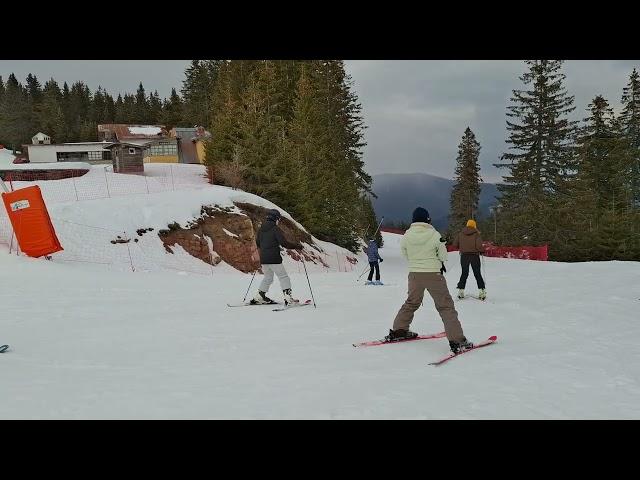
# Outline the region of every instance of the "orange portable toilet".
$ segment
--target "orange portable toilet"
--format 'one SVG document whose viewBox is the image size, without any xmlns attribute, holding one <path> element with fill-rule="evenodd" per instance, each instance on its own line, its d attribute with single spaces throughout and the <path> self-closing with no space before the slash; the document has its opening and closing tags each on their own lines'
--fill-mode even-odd
<svg viewBox="0 0 640 480">
<path fill-rule="evenodd" d="M 3 202 L 14 230 L 19 245 L 22 252 L 31 257 L 38 257 L 64 250 L 57 237 L 41 193 L 39 186 L 35 185 L 10 192 L 2 193 Z M 6 188 L 3 181 L 2 186 Z"/>
</svg>

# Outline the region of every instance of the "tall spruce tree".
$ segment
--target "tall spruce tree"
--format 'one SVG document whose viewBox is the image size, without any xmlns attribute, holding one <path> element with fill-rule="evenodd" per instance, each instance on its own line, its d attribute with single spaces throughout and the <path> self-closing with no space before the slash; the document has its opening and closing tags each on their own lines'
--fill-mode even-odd
<svg viewBox="0 0 640 480">
<path fill-rule="evenodd" d="M 498 186 L 501 196 L 501 223 L 507 234 L 504 239 L 517 244 L 526 243 L 544 243 L 557 236 L 559 222 L 555 214 L 559 193 L 565 192 L 568 181 L 575 170 L 575 160 L 574 149 L 576 129 L 576 122 L 568 119 L 568 114 L 574 110 L 574 97 L 569 95 L 563 85 L 565 76 L 561 73 L 562 61 L 550 60 L 531 60 L 525 62 L 529 70 L 520 77 L 527 89 L 513 91 L 512 104 L 508 106 L 507 121 L 509 152 L 502 154 L 501 162 L 494 165 L 509 171 L 504 177 L 504 183 Z"/>
<path fill-rule="evenodd" d="M 6 83 L 3 101 L 0 107 L 0 131 L 8 145 L 15 151 L 21 151 L 21 145 L 29 142 L 31 136 L 38 132 L 29 133 L 31 116 L 30 114 L 28 97 L 26 89 L 20 84 L 13 73 L 9 75 Z"/>
<path fill-rule="evenodd" d="M 115 103 L 112 96 L 105 91 L 105 103 L 103 115 L 103 123 L 115 123 L 116 113 L 116 108 Z"/>
<path fill-rule="evenodd" d="M 121 94 L 118 94 L 114 107 L 115 107 L 115 114 L 114 112 L 115 123 L 119 124 L 122 123 L 126 123 L 126 117 L 125 113 L 124 102 Z"/>
<path fill-rule="evenodd" d="M 145 90 L 143 86 L 142 82 L 140 82 L 135 98 L 135 106 L 132 113 L 132 117 L 133 122 L 143 124 L 148 123 L 150 115 L 150 107 Z"/>
<path fill-rule="evenodd" d="M 565 241 L 556 245 L 558 259 L 569 260 L 617 259 L 626 259 L 627 249 L 623 247 L 630 239 L 631 190 L 628 179 L 633 160 L 633 152 L 628 138 L 623 135 L 622 129 L 606 99 L 598 94 L 587 108 L 591 115 L 585 119 L 578 146 L 576 169 L 577 173 L 570 190 L 571 197 L 562 208 L 569 208 L 564 224 L 568 234 L 563 235 Z M 601 237 L 615 234 L 615 238 L 606 239 Z"/>
<path fill-rule="evenodd" d="M 629 177 L 632 193 L 633 206 L 640 209 L 640 76 L 635 68 L 630 75 L 628 85 L 623 88 L 623 94 L 621 100 L 623 108 L 620 120 L 624 134 L 629 140 L 634 152 L 634 159 Z"/>
<path fill-rule="evenodd" d="M 281 93 L 277 87 L 276 69 L 273 61 L 264 61 L 254 72 L 244 93 L 241 98 L 244 106 L 239 119 L 239 129 L 240 137 L 238 143 L 240 150 L 239 154 L 244 164 L 248 166 L 246 178 L 251 191 L 259 195 L 274 198 L 279 196 L 276 192 L 276 177 L 282 173 L 274 170 L 275 159 L 280 157 L 284 139 L 283 133 L 285 126 L 284 119 L 275 113 L 281 100 Z"/>
<path fill-rule="evenodd" d="M 132 94 L 125 94 L 123 98 L 123 123 L 132 124 L 139 123 L 143 123 L 137 121 L 138 111 L 136 101 L 136 97 Z"/>
<path fill-rule="evenodd" d="M 183 117 L 184 119 L 182 101 L 174 88 L 172 88 L 170 98 L 164 100 L 163 103 L 161 115 L 161 123 L 165 125 L 169 130 L 175 127 L 183 126 Z"/>
<path fill-rule="evenodd" d="M 89 118 L 95 125 L 104 123 L 104 117 L 106 104 L 106 100 L 105 93 L 101 86 L 97 86 L 99 87 L 93 95 L 93 99 L 91 103 Z"/>
<path fill-rule="evenodd" d="M 42 105 L 42 87 L 36 76 L 30 73 L 26 77 L 27 106 L 26 107 L 27 111 L 25 112 L 29 119 L 28 122 L 28 132 L 32 135 L 43 129 L 40 122 Z"/>
<path fill-rule="evenodd" d="M 217 168 L 227 169 L 234 162 L 243 173 L 248 191 L 265 196 L 296 216 L 314 235 L 355 251 L 367 225 L 376 221 L 362 196 L 371 191 L 371 178 L 364 170 L 361 152 L 364 142 L 361 108 L 351 87 L 353 81 L 345 74 L 343 62 L 316 60 L 312 61 L 227 61 L 220 64 L 211 100 L 212 136 L 206 147 L 206 161 L 213 183 L 224 183 L 224 179 L 215 173 Z"/>
<path fill-rule="evenodd" d="M 149 95 L 149 107 L 147 119 L 146 118 L 145 123 L 153 124 L 157 124 L 161 122 L 162 118 L 162 102 L 157 91 L 155 91 Z"/>
<path fill-rule="evenodd" d="M 189 126 L 200 125 L 208 127 L 212 125 L 212 98 L 220 67 L 223 62 L 219 60 L 193 60 L 185 72 L 185 79 L 181 90 L 184 107 L 185 120 Z"/>
<path fill-rule="evenodd" d="M 44 84 L 42 107 L 40 114 L 40 123 L 44 132 L 48 134 L 54 143 L 64 143 L 67 139 L 67 128 L 65 123 L 65 119 L 62 108 L 62 93 L 56 81 L 52 78 Z"/>
<path fill-rule="evenodd" d="M 479 173 L 480 169 L 478 162 L 481 147 L 474 134 L 468 126 L 458 147 L 458 155 L 456 159 L 455 177 L 450 199 L 449 235 L 463 227 L 468 219 L 476 219 L 482 180 Z"/>
<path fill-rule="evenodd" d="M 214 94 L 214 108 L 216 112 L 210 129 L 213 137 L 210 141 L 205 142 L 205 163 L 209 176 L 210 181 L 215 184 L 219 184 L 222 180 L 216 171 L 216 166 L 223 162 L 232 160 L 236 143 L 237 121 L 237 117 L 236 113 L 237 103 L 230 91 L 229 64 L 227 63 L 222 66 L 219 73 L 218 82 Z"/>
</svg>

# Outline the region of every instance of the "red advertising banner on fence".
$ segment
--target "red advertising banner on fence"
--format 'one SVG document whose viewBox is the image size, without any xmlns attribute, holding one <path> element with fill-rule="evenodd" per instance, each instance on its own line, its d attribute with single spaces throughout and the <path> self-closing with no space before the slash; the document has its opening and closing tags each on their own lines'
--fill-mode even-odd
<svg viewBox="0 0 640 480">
<path fill-rule="evenodd" d="M 482 242 L 485 249 L 484 256 L 489 257 L 510 258 L 531 260 L 548 261 L 548 245 L 537 246 L 498 246 L 494 245 L 490 242 Z M 404 234 L 405 230 L 387 227 L 382 227 L 380 231 L 399 234 Z M 447 252 L 457 251 L 459 249 L 447 244 Z"/>
<path fill-rule="evenodd" d="M 484 256 L 489 257 L 510 258 L 531 260 L 548 261 L 548 245 L 537 246 L 498 246 L 494 245 L 490 242 L 482 242 L 485 249 Z M 457 251 L 458 249 L 452 246 L 447 246 L 447 251 Z"/>
<path fill-rule="evenodd" d="M 403 235 L 405 232 L 405 230 L 397 228 L 387 227 L 381 227 L 380 230 L 382 232 L 392 233 L 399 234 Z"/>
</svg>

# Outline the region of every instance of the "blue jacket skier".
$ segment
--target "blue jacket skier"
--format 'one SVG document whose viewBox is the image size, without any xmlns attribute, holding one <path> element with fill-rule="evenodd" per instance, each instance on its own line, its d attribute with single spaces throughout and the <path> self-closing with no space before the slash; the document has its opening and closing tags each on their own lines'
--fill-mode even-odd
<svg viewBox="0 0 640 480">
<path fill-rule="evenodd" d="M 368 244 L 367 253 L 370 269 L 367 282 L 364 284 L 374 284 L 381 285 L 380 279 L 380 275 L 379 262 L 383 261 L 378 252 L 378 247 L 377 243 L 375 239 L 371 239 Z M 376 281 L 372 282 L 373 275 L 375 270 L 376 276 Z"/>
</svg>

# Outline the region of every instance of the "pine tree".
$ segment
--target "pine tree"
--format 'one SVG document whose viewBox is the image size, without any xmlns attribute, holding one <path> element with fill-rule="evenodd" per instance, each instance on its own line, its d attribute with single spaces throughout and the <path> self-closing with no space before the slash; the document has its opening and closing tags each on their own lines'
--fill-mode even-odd
<svg viewBox="0 0 640 480">
<path fill-rule="evenodd" d="M 136 101 L 136 97 L 131 94 L 125 94 L 123 98 L 123 123 L 128 124 L 142 123 L 137 121 L 137 114 L 138 114 Z"/>
<path fill-rule="evenodd" d="M 631 145 L 635 152 L 634 159 L 629 179 L 631 184 L 633 204 L 636 208 L 640 208 L 640 76 L 634 67 L 634 69 L 630 76 L 628 85 L 623 88 L 623 94 L 621 100 L 623 107 L 622 113 L 620 119 L 625 136 L 629 139 Z"/>
<path fill-rule="evenodd" d="M 566 252 L 561 244 L 556 247 L 559 259 L 571 260 L 620 259 L 628 253 L 624 248 L 620 250 L 620 245 L 626 244 L 633 232 L 629 227 L 631 200 L 631 192 L 628 179 L 633 159 L 633 152 L 628 138 L 623 135 L 622 129 L 606 99 L 599 94 L 593 100 L 588 109 L 590 116 L 584 119 L 584 126 L 581 130 L 577 153 L 576 178 L 572 181 L 570 192 L 572 198 L 562 207 L 569 210 L 566 214 L 564 223 L 569 234 L 562 237 L 569 237 L 564 245 Z M 616 237 L 604 240 L 603 235 L 613 235 Z"/>
<path fill-rule="evenodd" d="M 212 97 L 222 61 L 216 60 L 192 60 L 191 64 L 185 71 L 185 78 L 181 92 L 183 100 L 185 120 L 190 125 L 200 125 L 208 127 L 212 124 Z"/>
<path fill-rule="evenodd" d="M 121 95 L 119 93 L 115 103 L 115 114 L 114 116 L 116 124 L 126 123 L 125 114 L 124 102 Z"/>
<path fill-rule="evenodd" d="M 297 93 L 293 111 L 293 117 L 289 127 L 289 134 L 285 144 L 286 157 L 289 162 L 288 169 L 290 180 L 289 194 L 293 213 L 315 234 L 320 234 L 323 220 L 322 205 L 325 196 L 329 194 L 327 187 L 320 179 L 322 168 L 326 154 L 326 129 L 322 122 L 323 106 L 314 87 L 319 82 L 317 68 L 314 62 L 309 62 L 303 66 L 297 87 Z"/>
<path fill-rule="evenodd" d="M 324 160 L 324 168 L 322 180 L 330 187 L 329 195 L 325 201 L 324 221 L 331 232 L 331 240 L 353 251 L 357 248 L 358 238 L 356 228 L 358 223 L 357 212 L 351 207 L 358 202 L 360 194 L 371 190 L 371 177 L 364 171 L 361 150 L 364 145 L 363 134 L 364 126 L 360 112 L 361 108 L 355 95 L 351 90 L 352 82 L 344 69 L 344 62 L 333 60 L 320 61 L 320 71 L 319 82 L 315 87 L 323 104 L 324 117 L 328 135 L 326 139 L 327 155 Z"/>
<path fill-rule="evenodd" d="M 361 197 L 362 202 L 360 205 L 360 226 L 361 232 L 359 232 L 360 236 L 366 241 L 373 238 L 380 248 L 384 244 L 381 232 L 378 228 L 379 220 L 376 215 L 373 206 L 371 195 L 366 195 L 366 194 Z"/>
<path fill-rule="evenodd" d="M 101 124 L 105 123 L 104 118 L 106 106 L 106 94 L 100 85 L 98 88 L 94 94 L 91 104 L 89 117 L 91 121 L 95 124 Z"/>
<path fill-rule="evenodd" d="M 62 93 L 56 81 L 52 78 L 46 82 L 43 91 L 43 95 L 42 108 L 40 114 L 40 122 L 43 131 L 47 133 L 51 138 L 53 143 L 63 143 L 67 140 L 67 136 L 65 120 L 62 108 Z"/>
<path fill-rule="evenodd" d="M 150 115 L 149 116 L 150 106 L 142 82 L 140 82 L 135 98 L 135 108 L 134 108 L 131 116 L 133 123 L 137 123 L 144 124 L 148 123 Z M 126 103 L 126 97 L 125 100 Z"/>
<path fill-rule="evenodd" d="M 242 162 L 248 166 L 247 173 L 247 179 L 250 191 L 259 195 L 276 199 L 280 197 L 277 193 L 276 178 L 279 174 L 274 168 L 275 159 L 280 157 L 284 139 L 284 119 L 275 113 L 279 104 L 281 97 L 276 85 L 276 71 L 273 61 L 265 61 L 256 69 L 242 98 L 244 108 L 239 119 L 239 144 Z"/>
<path fill-rule="evenodd" d="M 37 104 L 41 102 L 42 98 L 42 89 L 41 85 L 36 76 L 29 73 L 26 78 L 26 84 L 27 92 L 30 98 L 33 102 Z"/>
<path fill-rule="evenodd" d="M 160 124 L 162 117 L 162 102 L 159 96 L 157 91 L 149 95 L 149 105 L 148 116 L 145 122 L 152 124 Z"/>
<path fill-rule="evenodd" d="M 502 155 L 501 161 L 494 166 L 508 169 L 508 174 L 504 176 L 504 183 L 498 186 L 501 196 L 502 209 L 501 214 L 503 227 L 509 233 L 508 240 L 517 243 L 543 243 L 556 236 L 559 226 L 554 215 L 556 195 L 565 191 L 567 183 L 574 171 L 574 145 L 577 122 L 568 120 L 567 115 L 575 109 L 573 105 L 574 97 L 568 95 L 563 85 L 564 75 L 560 71 L 563 61 L 541 60 L 525 61 L 529 71 L 519 77 L 528 90 L 514 90 L 507 116 L 507 129 L 510 133 L 507 142 L 511 151 Z"/>
<path fill-rule="evenodd" d="M 219 184 L 221 180 L 216 172 L 217 166 L 225 162 L 240 161 L 238 142 L 239 138 L 239 121 L 241 105 L 234 88 L 232 71 L 234 67 L 233 62 L 226 62 L 221 66 L 215 91 L 212 100 L 214 113 L 211 127 L 212 139 L 205 143 L 205 160 L 211 181 L 215 184 Z"/>
<path fill-rule="evenodd" d="M 116 112 L 116 108 L 115 103 L 112 96 L 105 91 L 104 97 L 105 95 L 105 102 L 104 109 L 102 117 L 104 123 L 108 124 L 109 123 L 115 123 Z"/>
<path fill-rule="evenodd" d="M 161 123 L 165 125 L 168 130 L 179 126 L 183 126 L 183 107 L 181 99 L 174 88 L 172 88 L 170 98 L 164 100 L 162 108 L 161 119 Z"/>
<path fill-rule="evenodd" d="M 233 61 L 220 62 L 211 99 L 212 138 L 206 143 L 206 161 L 212 183 L 225 183 L 228 172 L 242 173 L 246 189 L 263 196 L 290 212 L 315 235 L 355 251 L 367 226 L 375 221 L 375 215 L 365 196 L 371 189 L 371 178 L 364 170 L 362 155 L 364 125 L 361 116 L 361 108 L 351 88 L 352 82 L 345 72 L 341 61 Z"/>
<path fill-rule="evenodd" d="M 43 129 L 40 122 L 42 103 L 42 87 L 36 76 L 29 73 L 26 78 L 26 96 L 27 102 L 25 114 L 28 118 L 28 126 L 27 128 L 30 135 L 33 135 Z"/>
<path fill-rule="evenodd" d="M 460 230 L 465 224 L 468 219 L 476 219 L 482 180 L 479 173 L 480 169 L 478 162 L 480 150 L 480 145 L 471 129 L 467 127 L 458 148 L 458 155 L 456 161 L 455 178 L 450 200 L 450 209 L 448 233 L 451 234 Z"/>
<path fill-rule="evenodd" d="M 21 150 L 21 145 L 30 142 L 31 136 L 37 132 L 29 133 L 30 123 L 30 112 L 27 91 L 17 80 L 13 73 L 9 75 L 6 83 L 3 101 L 0 107 L 0 130 L 4 139 L 14 152 Z"/>
<path fill-rule="evenodd" d="M 293 183 L 293 190 L 298 200 L 299 216 L 304 219 L 304 224 L 319 238 L 336 243 L 353 251 L 357 249 L 363 221 L 361 209 L 356 207 L 361 204 L 362 194 L 366 193 L 370 178 L 362 169 L 359 149 L 362 145 L 361 126 L 357 101 L 350 91 L 350 80 L 344 72 L 343 63 L 334 61 L 309 61 L 302 64 L 293 116 L 289 130 L 289 138 L 285 145 L 287 153 L 293 160 L 294 170 L 297 174 Z"/>
<path fill-rule="evenodd" d="M 82 133 L 85 123 L 89 121 L 90 109 L 92 101 L 92 96 L 88 87 L 83 82 L 79 81 L 72 84 L 71 89 L 68 88 L 66 81 L 63 87 L 62 98 L 62 108 L 68 133 L 67 136 L 68 141 L 81 141 L 83 137 Z"/>
</svg>

